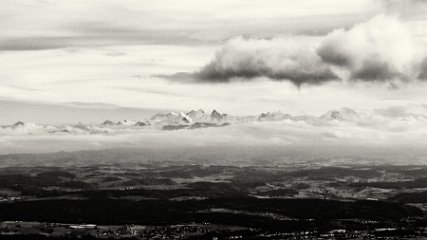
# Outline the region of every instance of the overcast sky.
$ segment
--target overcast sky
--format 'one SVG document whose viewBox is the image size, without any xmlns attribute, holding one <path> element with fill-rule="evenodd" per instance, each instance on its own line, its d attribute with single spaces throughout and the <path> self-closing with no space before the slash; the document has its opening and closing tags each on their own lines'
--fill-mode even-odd
<svg viewBox="0 0 427 240">
<path fill-rule="evenodd" d="M 280 110 L 286 112 L 320 114 L 331 109 L 341 107 L 374 108 L 426 102 L 427 56 L 426 46 L 427 26 L 424 16 L 426 9 L 422 0 L 235 0 L 116 0 L 57 0 L 0 0 L 0 99 L 54 103 L 63 102 L 108 103 L 126 107 L 187 110 L 203 108 L 208 110 L 214 108 L 233 114 L 250 114 Z"/>
</svg>

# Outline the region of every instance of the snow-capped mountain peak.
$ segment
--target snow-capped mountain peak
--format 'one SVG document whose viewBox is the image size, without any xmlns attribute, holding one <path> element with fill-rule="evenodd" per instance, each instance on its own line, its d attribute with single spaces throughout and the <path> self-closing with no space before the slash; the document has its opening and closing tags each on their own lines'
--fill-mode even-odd
<svg viewBox="0 0 427 240">
<path fill-rule="evenodd" d="M 223 121 L 224 119 L 227 115 L 226 114 L 222 114 L 218 112 L 218 111 L 214 109 L 211 114 L 210 117 L 212 121 Z"/>
<path fill-rule="evenodd" d="M 260 114 L 258 118 L 258 121 L 279 121 L 287 119 L 291 119 L 292 117 L 291 115 L 282 113 L 283 112 L 280 111 L 276 112 L 269 112 Z"/>
<path fill-rule="evenodd" d="M 14 123 L 12 127 L 15 128 L 20 127 L 25 125 L 24 122 L 21 121 L 17 121 L 19 122 Z"/>
<path fill-rule="evenodd" d="M 206 117 L 206 115 L 204 111 L 205 110 L 200 109 L 196 111 L 194 110 L 192 110 L 186 114 L 189 117 L 195 122 L 198 122 L 205 121 Z"/>
<path fill-rule="evenodd" d="M 359 114 L 354 110 L 349 108 L 342 108 L 338 110 L 332 110 L 324 114 L 320 117 L 320 119 L 325 120 L 354 120 L 359 118 Z"/>
</svg>

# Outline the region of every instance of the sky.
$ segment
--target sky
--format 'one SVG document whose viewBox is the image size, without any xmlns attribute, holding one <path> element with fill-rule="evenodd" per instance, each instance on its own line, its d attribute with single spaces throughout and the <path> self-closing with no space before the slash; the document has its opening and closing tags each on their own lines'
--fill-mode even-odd
<svg viewBox="0 0 427 240">
<path fill-rule="evenodd" d="M 424 102 L 426 86 L 423 81 L 427 76 L 427 59 L 424 50 L 427 27 L 423 12 L 425 7 L 422 1 L 376 0 L 264 0 L 203 1 L 187 0 L 176 1 L 168 0 L 121 1 L 45 0 L 0 0 L 0 100 L 51 103 L 66 103 L 70 102 L 114 104 L 122 107 L 189 110 L 194 109 L 216 109 L 233 114 L 241 115 L 280 110 L 287 112 L 320 114 L 336 107 L 381 107 Z"/>
<path fill-rule="evenodd" d="M 309 149 L 325 147 L 332 152 L 341 147 L 374 146 L 406 153 L 406 146 L 424 149 L 423 140 L 426 136 L 427 108 L 427 2 L 420 0 L 201 0 L 102 0 L 0 0 L 0 147 L 0 153 L 38 152 L 87 149 L 99 149 L 118 146 L 209 146 L 213 144 L 227 146 L 235 144 L 303 147 Z M 81 131 L 82 125 L 64 126 L 79 132 L 74 135 L 52 135 L 51 130 L 62 124 L 101 122 L 107 119 L 115 120 L 148 118 L 157 112 L 184 111 L 203 108 L 207 112 L 217 109 L 222 113 L 243 116 L 278 111 L 295 115 L 311 116 L 304 120 L 261 123 L 257 122 L 220 128 L 170 132 L 128 129 L 92 135 Z M 330 110 L 343 108 L 353 116 L 351 109 L 355 109 L 358 116 L 340 121 L 324 121 L 317 118 Z M 10 125 L 19 120 L 29 123 L 15 128 Z"/>
</svg>

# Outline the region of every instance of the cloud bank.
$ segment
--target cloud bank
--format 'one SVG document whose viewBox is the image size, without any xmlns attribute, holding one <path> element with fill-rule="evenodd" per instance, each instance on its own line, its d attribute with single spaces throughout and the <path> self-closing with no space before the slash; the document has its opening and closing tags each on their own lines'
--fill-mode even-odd
<svg viewBox="0 0 427 240">
<path fill-rule="evenodd" d="M 370 147 L 380 145 L 385 147 L 388 151 L 394 147 L 412 146 L 425 148 L 425 138 L 427 134 L 427 107 L 423 105 L 410 105 L 368 110 L 346 108 L 333 110 L 320 116 L 294 116 L 279 112 L 262 114 L 243 121 L 234 121 L 228 126 L 217 128 L 186 129 L 173 131 L 166 131 L 148 126 L 141 127 L 123 124 L 119 125 L 96 125 L 82 124 L 57 126 L 26 123 L 20 123 L 0 128 L 0 153 L 25 152 L 46 152 L 112 148 L 116 147 L 155 148 L 184 148 L 202 146 L 221 146 L 226 147 L 241 146 L 245 151 L 252 146 L 260 147 L 265 146 L 287 149 L 294 147 L 308 147 L 309 151 L 317 147 L 326 147 L 333 151 L 355 146 L 365 146 Z"/>
<path fill-rule="evenodd" d="M 322 130 L 349 129 L 348 135 L 351 129 L 355 128 L 359 129 L 353 133 L 364 139 L 363 135 L 358 132 L 370 131 L 387 132 L 415 132 L 424 136 L 427 132 L 427 105 L 406 105 L 377 109 L 362 109 L 342 108 L 329 111 L 319 116 L 309 115 L 293 115 L 280 112 L 269 112 L 251 116 L 235 116 L 227 114 L 221 114 L 215 110 L 210 114 L 200 110 L 195 111 L 175 113 L 158 113 L 149 118 L 137 121 L 135 120 L 128 120 L 120 121 L 116 123 L 112 121 L 105 121 L 102 123 L 97 123 L 83 124 L 85 123 L 52 125 L 44 124 L 26 123 L 19 121 L 12 125 L 0 126 L 0 136 L 6 137 L 31 135 L 36 136 L 44 135 L 51 136 L 66 135 L 70 136 L 87 135 L 104 135 L 109 136 L 113 135 L 136 134 L 151 132 L 161 132 L 165 130 L 164 126 L 190 126 L 196 123 L 199 123 L 222 125 L 223 123 L 225 128 L 245 127 L 263 130 L 273 128 L 279 132 L 279 128 L 298 128 L 302 127 L 316 131 Z M 176 128 L 182 133 L 189 131 L 197 131 L 206 127 L 198 128 Z M 266 135 L 272 132 L 266 131 Z"/>
<path fill-rule="evenodd" d="M 416 80 L 425 80 L 427 76 L 427 49 L 423 41 L 416 36 L 409 25 L 397 15 L 378 15 L 368 21 L 355 25 L 349 29 L 337 29 L 322 37 L 293 37 L 266 39 L 246 39 L 239 37 L 229 40 L 215 56 L 213 60 L 193 75 L 202 82 L 229 82 L 235 80 L 249 80 L 262 77 L 274 80 L 284 80 L 289 81 L 298 86 L 305 84 L 311 84 L 315 85 L 334 80 L 370 82 L 408 82 Z"/>
</svg>

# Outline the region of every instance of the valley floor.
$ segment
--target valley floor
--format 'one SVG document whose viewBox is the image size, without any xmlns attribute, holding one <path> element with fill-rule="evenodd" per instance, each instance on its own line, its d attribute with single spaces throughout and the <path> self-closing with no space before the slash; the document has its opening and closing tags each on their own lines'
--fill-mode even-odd
<svg viewBox="0 0 427 240">
<path fill-rule="evenodd" d="M 78 237 L 85 239 L 303 239 L 341 239 L 406 238 L 427 237 L 427 219 L 425 213 L 427 205 L 427 166 L 362 166 L 316 167 L 304 166 L 294 167 L 231 166 L 161 163 L 128 164 L 124 163 L 53 167 L 26 167 L 20 166 L 0 168 L 0 230 L 2 239 L 71 239 Z"/>
</svg>

